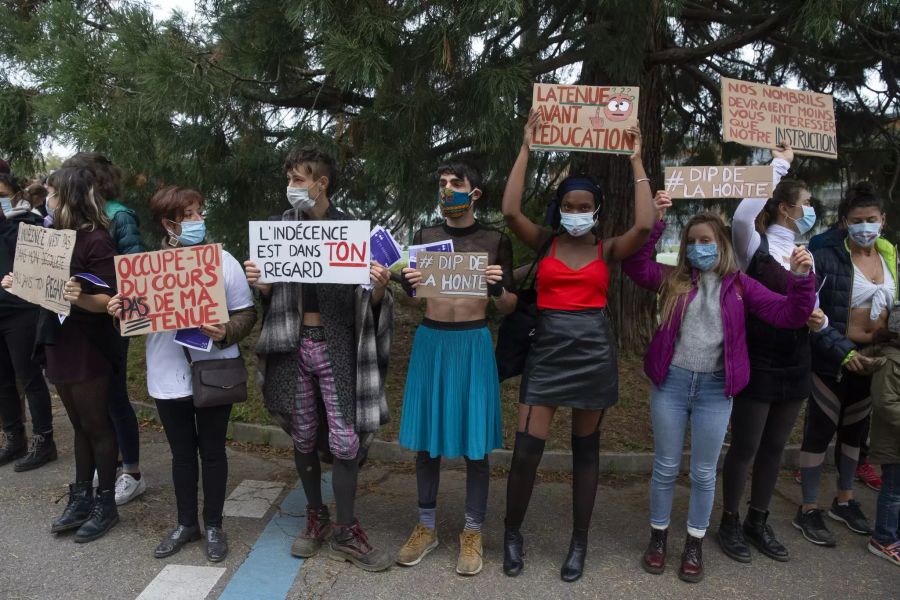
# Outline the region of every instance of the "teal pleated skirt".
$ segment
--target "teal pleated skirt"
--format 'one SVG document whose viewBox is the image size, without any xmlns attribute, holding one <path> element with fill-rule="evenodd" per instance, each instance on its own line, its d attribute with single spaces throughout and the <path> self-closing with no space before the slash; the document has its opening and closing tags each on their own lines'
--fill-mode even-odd
<svg viewBox="0 0 900 600">
<path fill-rule="evenodd" d="M 502 448 L 502 420 L 500 406 L 500 388 L 491 335 L 483 320 L 463 323 L 445 323 L 424 319 L 415 334 L 403 402 L 399 440 L 401 446 L 417 451 L 427 451 L 431 457 L 453 457 L 464 456 L 478 461 L 495 448 Z"/>
</svg>

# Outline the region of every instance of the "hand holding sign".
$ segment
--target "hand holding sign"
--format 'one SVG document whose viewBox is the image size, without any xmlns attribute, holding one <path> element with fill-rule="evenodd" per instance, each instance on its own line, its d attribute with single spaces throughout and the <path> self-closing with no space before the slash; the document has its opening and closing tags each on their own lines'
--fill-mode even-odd
<svg viewBox="0 0 900 600">
<path fill-rule="evenodd" d="M 789 142 L 785 140 L 780 145 L 780 147 L 772 150 L 772 154 L 774 158 L 779 158 L 791 163 L 794 157 L 794 153 L 792 148 Z"/>
<path fill-rule="evenodd" d="M 82 288 L 80 282 L 75 277 L 71 277 L 66 283 L 64 287 L 64 293 L 63 297 L 73 305 L 77 304 L 82 292 Z"/>
<path fill-rule="evenodd" d="M 654 205 L 657 215 L 657 220 L 662 220 L 665 216 L 667 209 L 672 206 L 672 199 L 670 193 L 664 190 L 658 190 L 654 198 Z"/>
<path fill-rule="evenodd" d="M 531 146 L 538 132 L 543 125 L 543 118 L 540 111 L 532 109 L 529 114 L 526 124 L 524 128 L 523 145 L 531 150 Z"/>
<path fill-rule="evenodd" d="M 272 285 L 258 282 L 261 276 L 261 271 L 258 267 L 255 262 L 251 260 L 244 261 L 245 274 L 248 284 L 252 288 L 259 290 L 263 295 L 268 296 L 271 291 Z"/>
<path fill-rule="evenodd" d="M 457 253 L 435 252 L 419 252 L 417 256 L 417 268 L 421 275 L 417 288 L 417 296 L 428 298 L 458 298 L 462 297 L 483 298 L 487 297 L 487 279 L 486 274 L 488 257 L 488 253 Z"/>
<path fill-rule="evenodd" d="M 5 275 L 0 283 L 0 287 L 2 287 L 5 289 L 10 289 L 13 284 L 13 273 L 11 272 Z"/>
</svg>

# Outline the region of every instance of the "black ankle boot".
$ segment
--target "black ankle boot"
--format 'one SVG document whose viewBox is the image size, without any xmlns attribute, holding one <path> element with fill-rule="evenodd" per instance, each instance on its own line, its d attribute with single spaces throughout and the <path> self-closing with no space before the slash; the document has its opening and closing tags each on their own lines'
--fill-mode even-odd
<svg viewBox="0 0 900 600">
<path fill-rule="evenodd" d="M 587 536 L 573 533 L 568 553 L 564 563 L 561 569 L 561 579 L 566 582 L 574 582 L 582 577 L 587 550 Z"/>
<path fill-rule="evenodd" d="M 119 518 L 115 501 L 115 490 L 105 490 L 97 492 L 90 517 L 77 531 L 75 537 L 75 542 L 80 543 L 90 542 L 106 534 L 113 526 L 119 522 Z"/>
<path fill-rule="evenodd" d="M 503 541 L 504 547 L 504 551 L 503 570 L 506 575 L 511 577 L 518 576 L 524 567 L 524 559 L 525 553 L 523 548 L 524 540 L 518 529 L 505 529 Z"/>
<path fill-rule="evenodd" d="M 14 471 L 19 472 L 27 471 L 38 468 L 49 462 L 57 460 L 57 449 L 53 437 L 52 431 L 42 434 L 34 434 L 30 441 L 27 453 L 19 460 L 15 464 Z"/>
<path fill-rule="evenodd" d="M 775 560 L 786 563 L 789 559 L 789 552 L 776 538 L 772 529 L 767 523 L 769 512 L 755 509 L 751 507 L 747 515 L 743 524 L 743 532 L 747 540 L 757 548 L 763 554 Z"/>
<path fill-rule="evenodd" d="M 2 446 L 0 446 L 0 466 L 4 465 L 22 456 L 26 453 L 26 439 L 24 430 L 18 431 L 9 431 L 5 432 L 5 438 Z"/>
<path fill-rule="evenodd" d="M 69 485 L 68 502 L 61 516 L 51 525 L 51 533 L 57 533 L 77 528 L 87 521 L 90 516 L 93 505 L 93 488 L 90 481 L 85 482 L 76 482 Z"/>
<path fill-rule="evenodd" d="M 732 513 L 723 511 L 717 537 L 722 550 L 729 557 L 739 562 L 746 563 L 750 563 L 752 559 L 750 550 L 741 527 L 739 512 Z"/>
</svg>

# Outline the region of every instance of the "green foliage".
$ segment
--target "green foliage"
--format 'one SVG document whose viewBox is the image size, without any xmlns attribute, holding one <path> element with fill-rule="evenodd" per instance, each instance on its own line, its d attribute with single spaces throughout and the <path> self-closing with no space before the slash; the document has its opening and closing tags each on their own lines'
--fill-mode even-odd
<svg viewBox="0 0 900 600">
<path fill-rule="evenodd" d="M 146 202 L 159 185 L 176 184 L 198 188 L 207 197 L 211 233 L 239 257 L 246 252 L 246 220 L 280 213 L 286 207 L 281 160 L 292 144 L 315 144 L 328 148 L 341 161 L 344 178 L 336 202 L 350 213 L 391 225 L 401 237 L 434 214 L 435 165 L 451 154 L 466 153 L 482 165 L 486 181 L 486 214 L 496 211 L 529 107 L 533 80 L 641 85 L 645 164 L 652 177 L 660 172 L 661 161 L 714 163 L 755 161 L 752 149 L 721 142 L 718 78 L 725 76 L 834 93 L 839 122 L 839 161 L 799 158 L 795 168 L 814 185 L 831 184 L 869 177 L 893 199 L 900 181 L 900 84 L 900 3 L 865 0 L 749 0 L 739 3 L 708 0 L 641 2 L 630 0 L 297 0 L 203 0 L 192 19 L 180 14 L 159 23 L 142 1 L 46 0 L 0 5 L 0 151 L 20 173 L 41 169 L 40 142 L 51 136 L 80 148 L 101 151 L 127 172 L 126 200 L 146 218 Z M 628 174 L 608 157 L 535 153 L 528 179 L 525 208 L 539 221 L 555 181 L 570 168 L 586 168 L 606 178 L 607 195 L 614 199 L 630 197 Z M 606 215 L 614 232 L 628 223 L 630 205 L 613 201 Z"/>
</svg>

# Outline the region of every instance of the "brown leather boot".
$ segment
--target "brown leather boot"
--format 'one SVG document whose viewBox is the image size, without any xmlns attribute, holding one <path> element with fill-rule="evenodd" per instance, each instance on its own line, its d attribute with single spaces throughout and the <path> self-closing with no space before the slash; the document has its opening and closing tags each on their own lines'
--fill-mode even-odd
<svg viewBox="0 0 900 600">
<path fill-rule="evenodd" d="M 642 558 L 642 566 L 647 573 L 658 574 L 664 573 L 667 551 L 667 529 L 661 529 L 651 528 L 651 536 L 646 550 Z"/>
<path fill-rule="evenodd" d="M 702 554 L 702 545 L 703 539 L 694 537 L 688 534 L 685 544 L 680 568 L 678 574 L 679 578 L 687 582 L 696 583 L 702 580 L 704 576 Z"/>
</svg>

